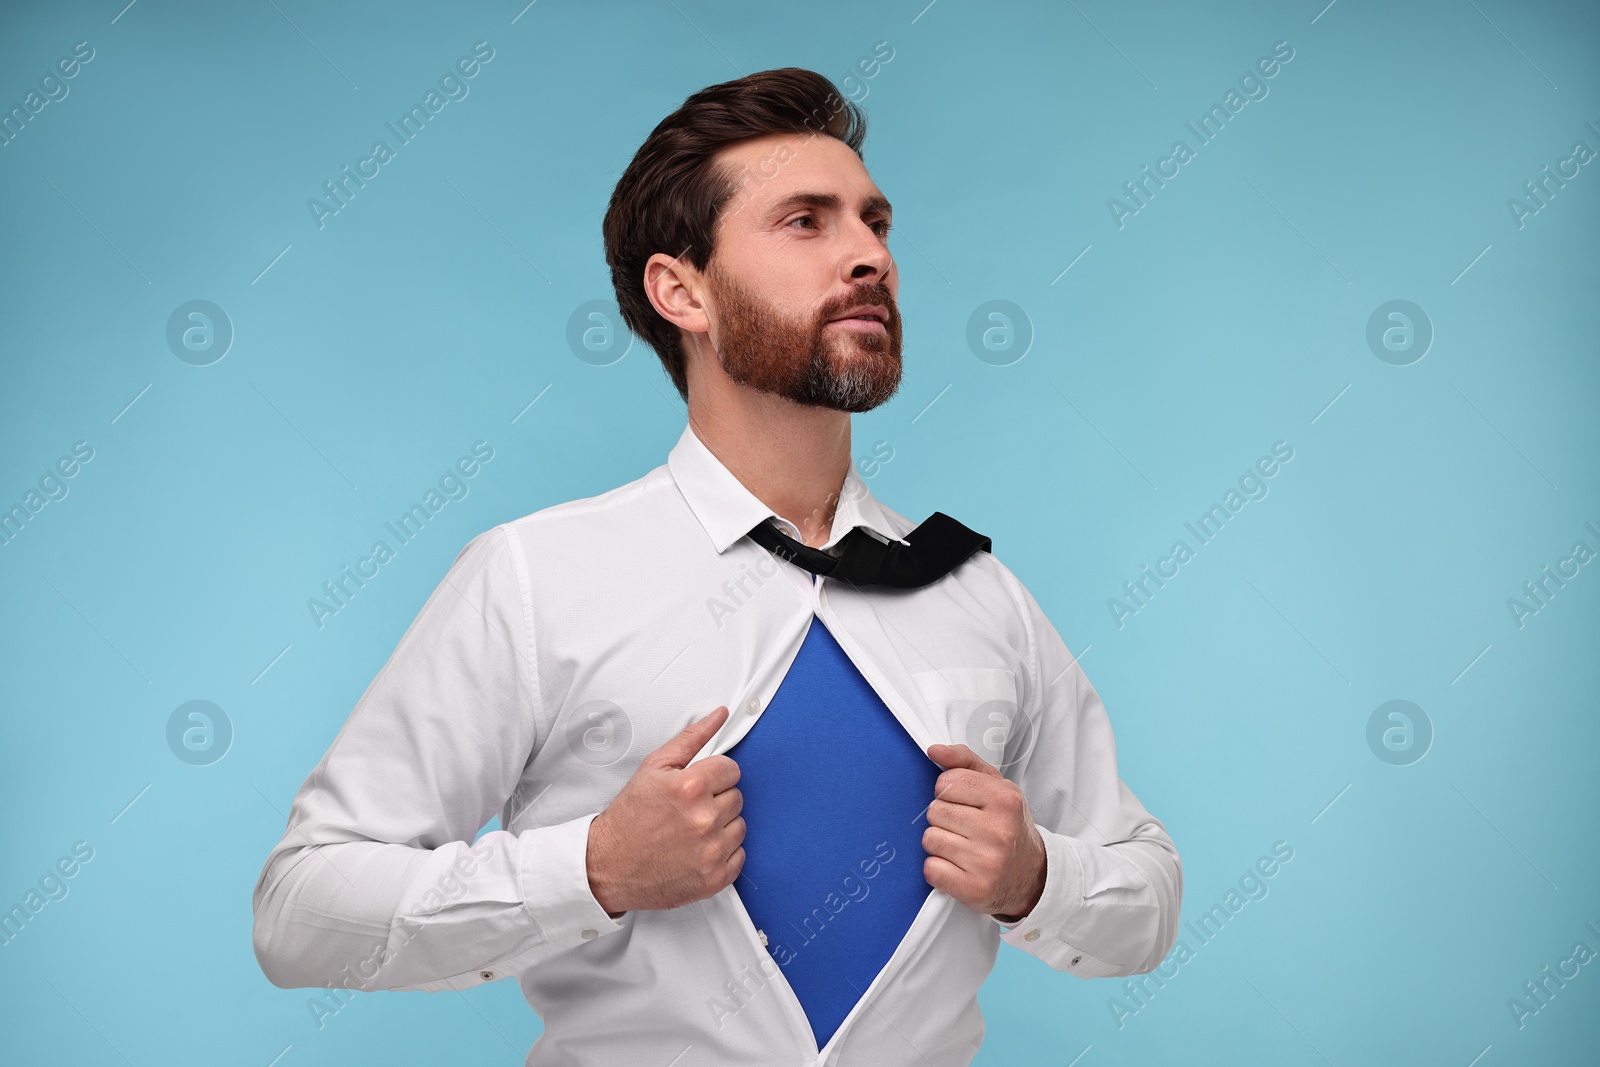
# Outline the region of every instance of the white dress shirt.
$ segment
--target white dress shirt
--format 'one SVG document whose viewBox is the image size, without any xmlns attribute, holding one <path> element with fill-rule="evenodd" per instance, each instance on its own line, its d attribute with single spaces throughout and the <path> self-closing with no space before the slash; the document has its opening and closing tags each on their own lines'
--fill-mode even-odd
<svg viewBox="0 0 1600 1067">
<path fill-rule="evenodd" d="M 1118 777 L 1111 724 L 1094 688 L 1030 593 L 994 555 L 984 550 L 923 589 L 855 588 L 785 563 L 744 535 L 768 516 L 798 539 L 797 523 L 765 506 L 686 428 L 664 464 L 611 492 L 550 507 L 488 530 L 467 543 L 294 798 L 286 834 L 268 855 L 254 892 L 254 952 L 274 985 L 439 991 L 513 977 L 545 1026 L 525 1061 L 531 1067 L 622 1064 L 943 1067 L 969 1064 L 985 1032 L 976 996 L 1003 940 L 1061 971 L 1085 978 L 1146 973 L 1161 961 L 1176 939 L 1182 882 L 1180 858 L 1166 831 Z M 933 889 L 894 953 L 825 1047 L 819 1050 L 802 1007 L 731 885 L 699 903 L 609 917 L 593 897 L 586 874 L 587 830 L 649 752 L 724 703 L 730 717 L 694 759 L 727 751 L 757 722 L 794 659 L 815 613 L 919 746 L 965 743 L 1022 787 L 1046 847 L 1046 885 L 1033 911 L 1009 927 Z M 876 500 L 852 467 L 847 473 L 825 550 L 859 524 L 884 540 L 900 539 L 916 525 Z M 825 736 L 797 759 L 827 759 Z M 503 829 L 477 834 L 498 813 Z"/>
</svg>

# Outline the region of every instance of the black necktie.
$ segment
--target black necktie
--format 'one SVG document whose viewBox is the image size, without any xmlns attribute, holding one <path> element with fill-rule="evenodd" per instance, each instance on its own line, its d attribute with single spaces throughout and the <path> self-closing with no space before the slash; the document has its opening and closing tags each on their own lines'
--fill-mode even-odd
<svg viewBox="0 0 1600 1067">
<path fill-rule="evenodd" d="M 936 512 L 905 536 L 906 544 L 880 542 L 859 525 L 848 532 L 839 542 L 841 553 L 837 557 L 789 537 L 765 519 L 749 532 L 751 539 L 786 560 L 809 571 L 857 586 L 879 585 L 902 588 L 918 588 L 938 580 L 980 550 L 992 551 L 990 538 L 975 532 L 945 513 Z"/>
</svg>

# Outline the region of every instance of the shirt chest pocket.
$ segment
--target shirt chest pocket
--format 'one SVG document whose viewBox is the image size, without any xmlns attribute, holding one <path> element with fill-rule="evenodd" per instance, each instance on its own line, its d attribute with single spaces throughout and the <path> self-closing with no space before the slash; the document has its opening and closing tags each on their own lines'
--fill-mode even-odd
<svg viewBox="0 0 1600 1067">
<path fill-rule="evenodd" d="M 995 667 L 964 667 L 912 672 L 911 679 L 934 717 L 943 719 L 944 731 L 952 744 L 963 744 L 1010 778 L 1030 752 L 1037 732 L 1021 707 L 1021 682 L 1014 670 Z"/>
</svg>

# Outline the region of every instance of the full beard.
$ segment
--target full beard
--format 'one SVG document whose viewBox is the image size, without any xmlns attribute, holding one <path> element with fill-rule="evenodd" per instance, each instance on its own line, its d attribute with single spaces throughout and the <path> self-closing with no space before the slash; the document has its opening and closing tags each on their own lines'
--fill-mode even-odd
<svg viewBox="0 0 1600 1067">
<path fill-rule="evenodd" d="M 725 373 L 738 384 L 802 404 L 852 412 L 864 412 L 882 405 L 896 393 L 902 377 L 900 316 L 888 288 L 881 284 L 861 285 L 833 307 L 823 308 L 813 321 L 786 319 L 733 279 L 713 269 L 710 273 L 719 310 L 716 352 Z M 826 334 L 828 320 L 851 307 L 868 303 L 880 304 L 889 318 L 884 332 L 867 332 L 841 326 Z"/>
</svg>

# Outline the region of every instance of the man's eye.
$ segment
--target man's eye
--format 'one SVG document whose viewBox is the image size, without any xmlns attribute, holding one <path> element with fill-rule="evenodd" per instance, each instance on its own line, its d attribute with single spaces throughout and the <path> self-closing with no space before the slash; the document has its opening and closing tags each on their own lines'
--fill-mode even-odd
<svg viewBox="0 0 1600 1067">
<path fill-rule="evenodd" d="M 871 224 L 880 237 L 887 237 L 893 227 L 888 219 L 880 219 Z M 787 225 L 791 226 L 803 222 L 816 223 L 815 215 L 807 214 L 792 219 Z"/>
</svg>

